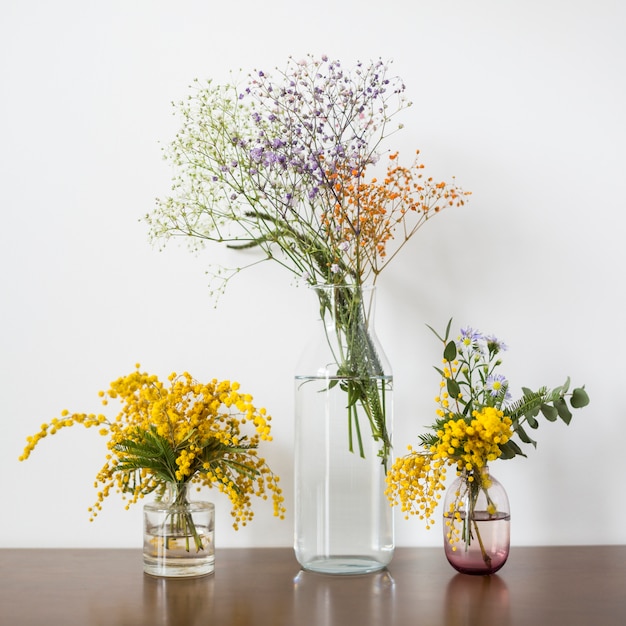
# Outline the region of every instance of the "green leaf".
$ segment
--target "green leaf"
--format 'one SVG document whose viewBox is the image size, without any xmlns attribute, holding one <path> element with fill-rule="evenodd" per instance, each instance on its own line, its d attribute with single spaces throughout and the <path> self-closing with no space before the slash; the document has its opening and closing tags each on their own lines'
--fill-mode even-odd
<svg viewBox="0 0 626 626">
<path fill-rule="evenodd" d="M 540 406 L 529 406 L 524 414 L 527 420 L 533 419 L 539 414 L 540 410 Z"/>
<path fill-rule="evenodd" d="M 529 444 L 532 444 L 536 448 L 536 441 L 530 438 L 522 426 L 518 424 L 514 429 L 516 433 L 522 442 Z"/>
<path fill-rule="evenodd" d="M 588 405 L 590 401 L 587 393 L 584 389 L 584 387 L 580 388 L 577 388 L 573 390 L 570 402 L 572 407 L 576 409 L 581 408 Z"/>
<path fill-rule="evenodd" d="M 564 398 L 560 398 L 554 401 L 554 405 L 558 412 L 559 417 L 567 424 L 569 425 L 572 417 L 572 414 L 567 406 L 566 402 Z"/>
<path fill-rule="evenodd" d="M 451 326 L 453 319 L 454 318 L 450 318 L 446 327 L 444 341 L 447 341 L 449 336 Z"/>
<path fill-rule="evenodd" d="M 515 422 L 519 421 L 522 416 L 526 419 L 532 419 L 538 415 L 540 406 L 545 396 L 546 392 L 545 388 L 542 388 L 536 392 L 534 392 L 527 388 L 523 388 L 524 393 L 523 397 L 512 403 L 506 410 L 506 414 Z"/>
<path fill-rule="evenodd" d="M 515 451 L 508 444 L 509 442 L 506 443 L 499 446 L 501 451 L 501 454 L 499 458 L 503 459 L 504 460 L 508 460 L 514 458 L 516 455 Z"/>
<path fill-rule="evenodd" d="M 541 411 L 544 416 L 547 420 L 553 422 L 557 420 L 558 414 L 558 410 L 554 407 L 548 404 L 543 403 L 541 406 Z"/>
<path fill-rule="evenodd" d="M 460 387 L 456 380 L 449 378 L 447 381 L 447 390 L 451 398 L 455 399 L 459 396 L 460 392 Z"/>
<path fill-rule="evenodd" d="M 504 444 L 499 445 L 500 449 L 502 453 L 500 458 L 505 459 L 511 459 L 517 456 L 526 456 L 518 445 L 514 441 L 510 440 Z"/>
<path fill-rule="evenodd" d="M 443 355 L 445 360 L 450 361 L 448 362 L 454 361 L 457 355 L 457 350 L 455 341 L 450 341 L 445 347 Z"/>
<path fill-rule="evenodd" d="M 434 328 L 427 324 L 426 325 L 440 341 L 445 344 L 447 342 L 449 335 L 451 325 L 453 321 L 451 317 L 447 325 L 444 337 L 441 337 Z"/>
<path fill-rule="evenodd" d="M 523 414 L 527 420 L 533 419 L 539 414 L 542 395 L 542 390 L 535 392 L 528 388 L 524 387 L 522 389 L 524 394 L 522 399 L 525 406 L 523 410 Z"/>
<path fill-rule="evenodd" d="M 533 417 L 531 416 L 527 416 L 527 422 L 530 428 L 535 429 L 537 429 L 539 425 L 538 421 Z"/>
</svg>

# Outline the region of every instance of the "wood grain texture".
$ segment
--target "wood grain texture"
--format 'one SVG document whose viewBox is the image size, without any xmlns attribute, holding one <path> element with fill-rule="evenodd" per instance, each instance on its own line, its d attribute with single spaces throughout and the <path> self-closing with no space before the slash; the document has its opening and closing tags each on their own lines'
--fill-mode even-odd
<svg viewBox="0 0 626 626">
<path fill-rule="evenodd" d="M 216 552 L 216 574 L 202 578 L 183 580 L 153 578 L 143 573 L 140 550 L 77 549 L 0 549 L 0 625 L 5 626 L 55 625 L 64 626 L 116 625 L 185 626 L 203 625 L 234 626 L 410 626 L 543 626 L 623 626 L 626 622 L 626 546 L 577 546 L 573 547 L 516 547 L 502 570 L 489 578 L 457 574 L 448 564 L 440 548 L 399 548 L 388 569 L 374 575 L 337 577 L 301 572 L 290 548 L 221 549 Z"/>
</svg>

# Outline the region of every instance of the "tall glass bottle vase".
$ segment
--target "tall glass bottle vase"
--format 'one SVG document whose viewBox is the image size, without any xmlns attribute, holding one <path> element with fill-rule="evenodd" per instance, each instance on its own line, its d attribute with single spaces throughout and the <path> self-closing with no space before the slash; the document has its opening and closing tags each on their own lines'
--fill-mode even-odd
<svg viewBox="0 0 626 626">
<path fill-rule="evenodd" d="M 320 307 L 320 321 L 315 336 L 299 362 L 295 379 L 295 555 L 303 569 L 332 574 L 358 574 L 381 570 L 391 561 L 394 549 L 393 514 L 384 494 L 386 469 L 390 466 L 392 415 L 392 378 L 391 369 L 375 334 L 373 322 L 375 289 L 341 285 L 314 287 Z"/>
<path fill-rule="evenodd" d="M 447 491 L 444 502 L 444 547 L 446 556 L 450 564 L 460 573 L 484 575 L 491 574 L 499 570 L 505 563 L 509 555 L 510 543 L 510 509 L 507 494 L 502 484 L 493 477 L 487 466 L 480 469 L 464 470 L 450 486 Z"/>
</svg>

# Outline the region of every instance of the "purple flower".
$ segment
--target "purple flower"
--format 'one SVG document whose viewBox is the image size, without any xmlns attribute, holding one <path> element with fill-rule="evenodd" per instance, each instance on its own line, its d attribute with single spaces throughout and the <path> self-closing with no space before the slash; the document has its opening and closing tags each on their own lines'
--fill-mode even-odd
<svg viewBox="0 0 626 626">
<path fill-rule="evenodd" d="M 466 347 L 475 346 L 482 338 L 483 340 L 483 335 L 478 331 L 470 327 L 461 328 L 459 344 L 462 347 Z"/>
<path fill-rule="evenodd" d="M 260 162 L 263 156 L 264 149 L 260 146 L 257 146 L 250 151 L 250 156 L 252 160 L 256 162 Z"/>
<path fill-rule="evenodd" d="M 271 166 L 277 162 L 277 157 L 275 153 L 267 151 L 263 153 L 263 164 L 266 166 Z"/>
<path fill-rule="evenodd" d="M 506 344 L 498 339 L 494 335 L 490 335 L 485 337 L 485 341 L 487 342 L 488 351 L 495 354 L 501 351 L 506 351 L 508 348 Z"/>
<path fill-rule="evenodd" d="M 507 379 L 503 376 L 498 374 L 494 374 L 487 377 L 485 384 L 485 389 L 494 397 L 498 396 L 502 391 L 502 389 L 508 387 L 508 383 Z"/>
</svg>

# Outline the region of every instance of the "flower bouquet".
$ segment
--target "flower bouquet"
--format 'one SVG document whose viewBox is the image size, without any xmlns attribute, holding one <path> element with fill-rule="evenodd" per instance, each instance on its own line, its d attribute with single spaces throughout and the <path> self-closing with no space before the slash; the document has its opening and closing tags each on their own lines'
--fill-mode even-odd
<svg viewBox="0 0 626 626">
<path fill-rule="evenodd" d="M 387 495 L 392 505 L 399 505 L 406 516 L 415 515 L 426 522 L 427 529 L 434 523 L 434 512 L 445 489 L 446 469 L 453 466 L 459 478 L 449 491 L 444 512 L 446 553 L 451 563 L 456 567 L 455 554 L 460 543 L 464 555 L 477 551 L 479 562 L 465 568 L 459 565 L 458 570 L 474 573 L 491 573 L 503 565 L 508 553 L 508 502 L 505 497 L 501 508 L 493 493 L 501 487 L 488 471 L 488 463 L 499 458 L 510 459 L 525 454 L 518 443 L 537 445 L 528 432 L 539 427 L 538 415 L 553 423 L 559 418 L 568 425 L 572 417 L 571 409 L 581 408 L 589 404 L 589 397 L 583 386 L 569 391 L 570 380 L 552 390 L 542 386 L 536 392 L 524 387 L 520 399 L 512 400 L 507 379 L 497 371 L 501 363 L 500 353 L 507 347 L 495 337 L 485 335 L 471 328 L 463 328 L 456 340 L 449 340 L 451 319 L 443 337 L 431 329 L 443 344 L 443 366 L 435 368 L 441 376 L 440 391 L 436 398 L 438 418 L 427 433 L 420 435 L 421 449 L 415 450 L 409 445 L 409 454 L 397 459 L 387 477 Z M 488 543 L 481 534 L 481 527 L 495 529 L 501 521 L 506 522 L 506 545 L 496 564 Z"/>
<path fill-rule="evenodd" d="M 160 201 L 147 219 L 152 239 L 166 240 L 178 236 L 189 238 L 193 248 L 210 241 L 236 249 L 258 249 L 262 253 L 251 264 L 272 260 L 291 272 L 299 280 L 316 287 L 334 286 L 333 296 L 325 289 L 317 289 L 322 319 L 331 318 L 333 330 L 328 342 L 344 347 L 333 356 L 347 397 L 350 448 L 362 455 L 358 406 L 362 409 L 374 439 L 380 442 L 379 455 L 386 464 L 391 444 L 386 423 L 384 390 L 370 381 L 381 374 L 380 359 L 368 334 L 368 310 L 361 287 L 375 283 L 378 276 L 423 224 L 446 207 L 463 205 L 467 194 L 453 184 L 427 177 L 417 156 L 411 165 L 400 165 L 398 152 L 384 151 L 380 145 L 403 125 L 392 125 L 392 118 L 411 104 L 404 97 L 405 86 L 399 77 L 389 76 L 389 65 L 380 60 L 345 69 L 339 61 L 309 56 L 300 61 L 290 58 L 285 69 L 274 74 L 259 69 L 228 84 L 196 83 L 188 99 L 174 106 L 182 118 L 182 127 L 165 153 L 177 171 L 170 196 Z M 216 292 L 221 292 L 230 278 L 242 268 L 215 268 Z"/>
<path fill-rule="evenodd" d="M 64 409 L 60 417 L 42 425 L 39 432 L 27 438 L 27 444 L 20 460 L 25 460 L 44 437 L 76 424 L 98 429 L 101 435 L 108 437 L 106 462 L 96 476 L 97 500 L 89 510 L 93 521 L 112 491 L 120 491 L 127 507 L 155 491 L 158 502 L 169 497 L 171 508 L 161 523 L 168 529 L 168 536 L 184 537 L 183 551 L 213 555 L 212 528 L 197 529 L 188 500 L 188 487 L 215 487 L 230 498 L 235 530 L 253 518 L 251 496 L 272 497 L 275 516 L 284 517 L 284 505 L 279 480 L 258 452 L 260 442 L 271 441 L 270 417 L 263 408 L 254 408 L 252 396 L 240 391 L 238 382 L 212 380 L 206 384 L 196 381 L 187 373 L 169 375 L 169 387 L 153 375 L 137 370 L 112 382 L 108 390 L 99 392 L 103 406 L 111 400 L 119 400 L 122 410 L 112 420 L 102 414 L 71 413 Z M 164 550 L 174 547 L 166 544 Z"/>
</svg>

